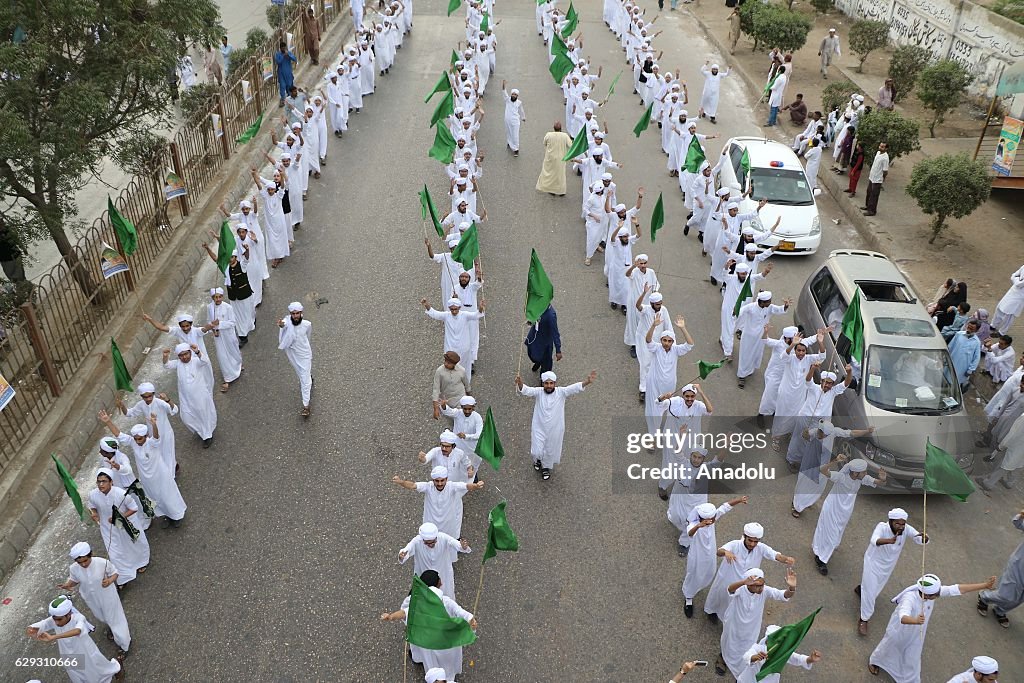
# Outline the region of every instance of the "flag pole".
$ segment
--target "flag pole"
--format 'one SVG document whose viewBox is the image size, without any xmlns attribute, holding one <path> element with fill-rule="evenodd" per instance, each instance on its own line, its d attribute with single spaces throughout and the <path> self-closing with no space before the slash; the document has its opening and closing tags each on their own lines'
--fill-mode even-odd
<svg viewBox="0 0 1024 683">
<path fill-rule="evenodd" d="M 924 495 L 923 498 L 923 516 L 922 531 L 924 543 L 922 543 L 922 558 L 921 562 L 922 568 L 922 577 L 925 573 L 926 554 L 927 542 L 927 487 L 925 486 L 923 490 Z"/>
<path fill-rule="evenodd" d="M 403 638 L 403 653 L 402 657 L 403 661 L 403 683 L 406 683 L 407 679 L 408 660 L 409 658 L 407 640 L 406 638 Z"/>
<path fill-rule="evenodd" d="M 478 586 L 478 589 L 474 603 L 473 610 L 473 616 L 476 616 L 478 606 L 482 591 L 483 585 L 485 564 L 482 563 L 481 566 L 480 578 Z"/>
</svg>

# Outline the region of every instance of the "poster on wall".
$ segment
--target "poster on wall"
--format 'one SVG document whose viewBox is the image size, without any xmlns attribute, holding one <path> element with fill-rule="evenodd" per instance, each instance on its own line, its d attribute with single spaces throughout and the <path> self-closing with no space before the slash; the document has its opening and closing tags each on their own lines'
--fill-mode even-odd
<svg viewBox="0 0 1024 683">
<path fill-rule="evenodd" d="M 224 134 L 221 116 L 215 113 L 211 113 L 211 117 L 212 125 L 216 138 L 221 138 Z"/>
<path fill-rule="evenodd" d="M 0 374 L 0 412 L 8 405 L 15 395 L 15 390 L 5 378 Z"/>
<path fill-rule="evenodd" d="M 103 242 L 103 248 L 100 255 L 100 265 L 102 274 L 105 280 L 113 276 L 113 275 L 130 270 L 123 256 L 109 245 Z"/>
<path fill-rule="evenodd" d="M 1016 153 L 1024 126 L 1024 121 L 1007 116 L 1005 120 L 997 143 L 995 155 L 992 165 L 993 170 L 999 175 L 1009 176 L 1014 163 Z"/>
<path fill-rule="evenodd" d="M 187 195 L 187 189 L 182 178 L 172 171 L 166 175 L 164 191 L 167 202 L 168 200 Z"/>
<path fill-rule="evenodd" d="M 251 86 L 250 82 L 246 80 L 241 80 L 241 86 L 244 103 L 249 103 L 253 98 Z"/>
<path fill-rule="evenodd" d="M 261 63 L 261 67 L 262 77 L 264 81 L 270 80 L 273 76 L 273 64 L 271 58 L 264 58 Z"/>
</svg>

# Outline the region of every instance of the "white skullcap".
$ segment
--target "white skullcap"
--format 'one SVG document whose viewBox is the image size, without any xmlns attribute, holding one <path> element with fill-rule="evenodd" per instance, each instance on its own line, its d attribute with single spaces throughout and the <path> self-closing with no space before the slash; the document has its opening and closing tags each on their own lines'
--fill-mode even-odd
<svg viewBox="0 0 1024 683">
<path fill-rule="evenodd" d="M 248 200 L 242 200 L 240 203 L 240 208 L 245 208 L 252 209 L 253 207 L 252 203 Z"/>
<path fill-rule="evenodd" d="M 750 567 L 745 571 L 744 576 L 746 578 L 764 579 L 765 576 L 763 570 L 757 567 Z"/>
<path fill-rule="evenodd" d="M 603 157 L 604 152 L 603 148 L 594 146 L 596 147 L 591 147 L 587 152 L 592 156 L 602 155 Z"/>
<path fill-rule="evenodd" d="M 434 523 L 426 522 L 419 527 L 418 534 L 422 540 L 435 540 L 438 536 L 438 528 Z"/>
<path fill-rule="evenodd" d="M 827 436 L 833 433 L 835 429 L 834 425 L 829 421 L 824 419 L 820 419 L 817 429 L 823 433 Z"/>
<path fill-rule="evenodd" d="M 547 372 L 542 373 L 540 378 L 542 382 L 550 381 L 555 382 L 557 381 L 557 376 L 554 372 L 550 371 L 545 371 Z"/>
<path fill-rule="evenodd" d="M 456 114 L 460 114 L 464 113 L 464 109 L 461 107 L 455 107 L 453 113 Z"/>
<path fill-rule="evenodd" d="M 718 64 L 712 64 L 710 68 L 713 69 L 718 69 L 720 68 Z"/>
<path fill-rule="evenodd" d="M 292 131 L 293 130 L 301 130 L 302 126 L 301 122 L 296 121 L 291 124 Z"/>
<path fill-rule="evenodd" d="M 278 186 L 276 182 L 271 181 L 266 183 L 266 189 L 273 189 L 277 190 Z"/>
<path fill-rule="evenodd" d="M 942 587 L 941 580 L 935 574 L 926 574 L 917 580 L 917 587 L 924 595 L 934 595 L 939 593 Z"/>
<path fill-rule="evenodd" d="M 782 329 L 782 336 L 786 338 L 793 338 L 799 332 L 799 328 L 795 326 L 789 326 Z"/>
<path fill-rule="evenodd" d="M 837 376 L 834 372 L 826 371 L 821 373 L 821 379 L 823 380 L 827 379 L 833 382 L 837 381 Z"/>
<path fill-rule="evenodd" d="M 148 382 L 144 382 L 139 385 L 137 391 L 138 394 L 155 393 L 156 389 L 152 383 Z"/>
<path fill-rule="evenodd" d="M 450 249 L 454 248 L 458 244 L 460 240 L 458 235 L 451 235 L 447 241 L 447 245 Z"/>
<path fill-rule="evenodd" d="M 464 163 L 462 163 L 458 165 L 458 170 L 461 171 L 466 170 L 464 171 L 469 171 L 470 169 L 469 165 Z"/>
<path fill-rule="evenodd" d="M 510 95 L 516 95 L 520 94 L 520 91 L 518 89 L 514 88 L 510 91 Z"/>
<path fill-rule="evenodd" d="M 659 292 L 653 292 L 649 297 L 649 301 L 652 303 L 663 302 L 663 295 Z"/>
<path fill-rule="evenodd" d="M 743 533 L 746 536 L 759 539 L 763 537 L 764 533 L 764 529 L 762 525 L 755 522 L 744 524 Z"/>
<path fill-rule="evenodd" d="M 849 461 L 848 465 L 850 472 L 866 472 L 867 470 L 868 464 L 866 460 L 858 458 L 853 460 Z"/>
<path fill-rule="evenodd" d="M 594 139 L 599 138 L 603 139 L 605 137 L 605 133 L 603 131 L 599 130 L 594 130 L 593 135 Z M 593 111 L 590 109 L 588 109 L 588 111 Z"/>
<path fill-rule="evenodd" d="M 611 181 L 613 179 L 613 175 L 609 172 L 605 172 L 600 176 L 600 180 L 604 181 L 605 180 Z"/>
<path fill-rule="evenodd" d="M 679 115 L 680 117 L 685 118 L 683 119 L 688 118 L 688 112 L 684 109 L 685 110 L 680 110 Z"/>
<path fill-rule="evenodd" d="M 830 27 L 829 32 L 836 32 L 836 28 L 831 28 Z"/>
<path fill-rule="evenodd" d="M 468 179 L 463 177 L 459 177 L 457 178 L 456 179 L 456 184 L 465 186 L 467 183 Z M 468 201 L 464 200 L 464 199 L 459 202 L 460 204 L 465 203 L 469 204 L 468 203 Z"/>
<path fill-rule="evenodd" d="M 69 554 L 70 559 L 75 559 L 91 554 L 91 546 L 86 542 L 78 542 L 71 547 Z"/>
<path fill-rule="evenodd" d="M 110 437 L 102 437 L 99 442 L 99 449 L 104 452 L 108 453 L 112 453 L 116 452 L 117 448 L 117 442 Z"/>
<path fill-rule="evenodd" d="M 314 112 L 314 108 L 310 105 L 308 103 L 305 107 L 305 111 L 312 112 Z"/>
<path fill-rule="evenodd" d="M 646 253 L 642 253 L 637 256 L 637 260 L 642 261 L 648 261 L 649 259 L 648 255 Z"/>
<path fill-rule="evenodd" d="M 755 232 L 753 228 L 749 226 L 747 227 L 742 228 L 741 233 L 742 235 L 747 236 L 754 236 Z"/>
<path fill-rule="evenodd" d="M 110 478 L 113 482 L 113 470 L 109 468 L 104 467 L 98 469 L 96 475 L 97 477 L 102 474 Z"/>
<path fill-rule="evenodd" d="M 439 465 L 432 468 L 430 476 L 431 476 L 431 479 L 448 479 L 448 468 L 442 465 Z"/>
<path fill-rule="evenodd" d="M 758 301 L 770 301 L 772 298 L 772 291 L 761 291 L 757 296 Z"/>
<path fill-rule="evenodd" d="M 704 503 L 696 506 L 695 511 L 700 518 L 705 519 L 713 518 L 717 512 L 717 508 L 711 503 Z"/>
<path fill-rule="evenodd" d="M 288 152 L 286 152 L 281 154 L 280 159 L 283 161 L 288 160 L 286 161 L 291 161 L 292 159 L 292 155 Z"/>
<path fill-rule="evenodd" d="M 727 210 L 739 209 L 739 205 L 738 202 L 729 202 L 727 205 Z"/>
<path fill-rule="evenodd" d="M 291 302 L 287 307 L 289 312 L 300 312 L 304 311 L 303 305 L 299 302 Z"/>
<path fill-rule="evenodd" d="M 745 263 L 741 263 L 736 266 L 736 274 L 743 273 L 749 273 L 751 269 L 749 265 Z"/>
<path fill-rule="evenodd" d="M 62 617 L 67 615 L 73 611 L 73 605 L 69 597 L 64 596 L 60 596 L 49 604 L 48 611 L 51 617 Z"/>
<path fill-rule="evenodd" d="M 683 394 L 687 392 L 692 392 L 696 393 L 696 389 L 694 388 L 693 384 L 687 384 L 679 390 L 679 394 Z"/>
<path fill-rule="evenodd" d="M 148 435 L 148 427 L 143 424 L 136 424 L 131 428 L 130 433 L 133 436 L 144 436 Z"/>
<path fill-rule="evenodd" d="M 457 60 L 454 65 L 456 67 L 460 67 L 464 66 L 464 62 L 461 60 Z"/>
<path fill-rule="evenodd" d="M 191 349 L 190 345 L 186 343 L 180 343 L 175 346 L 174 351 L 175 355 L 178 355 L 186 351 L 190 351 Z"/>
<path fill-rule="evenodd" d="M 676 336 L 673 330 L 667 329 L 659 335 L 659 339 L 669 338 L 674 341 L 676 340 Z"/>
<path fill-rule="evenodd" d="M 888 519 L 893 520 L 907 520 L 909 516 L 905 510 L 901 508 L 894 508 L 888 512 Z"/>
<path fill-rule="evenodd" d="M 594 192 L 603 191 L 604 187 L 603 183 L 599 181 L 595 181 L 591 186 L 591 190 Z"/>
<path fill-rule="evenodd" d="M 457 439 L 455 433 L 450 430 L 446 429 L 440 434 L 439 441 L 441 443 L 455 444 Z"/>
<path fill-rule="evenodd" d="M 747 243 L 744 248 L 744 252 L 749 252 L 756 251 L 757 247 L 756 243 L 750 242 L 752 243 Z"/>
<path fill-rule="evenodd" d="M 998 672 L 998 662 L 994 658 L 986 656 L 977 656 L 972 659 L 971 666 L 974 671 L 981 674 L 993 674 Z"/>
<path fill-rule="evenodd" d="M 722 197 L 728 196 L 730 193 L 730 189 L 727 187 L 723 187 L 716 191 L 717 196 Z"/>
<path fill-rule="evenodd" d="M 459 404 L 461 406 L 476 406 L 476 401 L 474 397 L 469 395 L 465 395 L 460 399 Z"/>
<path fill-rule="evenodd" d="M 765 636 L 770 635 L 781 629 L 778 625 L 773 624 L 766 626 L 765 631 Z"/>
<path fill-rule="evenodd" d="M 708 453 L 707 449 L 703 447 L 695 447 L 691 452 L 691 456 L 694 454 L 700 455 L 702 458 L 706 458 Z"/>
<path fill-rule="evenodd" d="M 210 296 L 219 295 L 224 295 L 224 291 L 222 287 L 219 287 L 215 288 L 211 288 L 209 291 Z"/>
<path fill-rule="evenodd" d="M 620 203 L 615 205 L 614 210 L 616 212 L 624 211 L 627 209 L 626 208 L 625 204 Z M 620 233 L 620 237 L 623 234 L 625 233 Z"/>
<path fill-rule="evenodd" d="M 444 669 L 439 667 L 434 667 L 427 671 L 425 675 L 425 683 L 435 683 L 441 680 L 445 680 L 446 673 Z"/>
<path fill-rule="evenodd" d="M 176 322 L 179 324 L 183 322 L 193 322 L 194 318 L 190 314 L 185 313 L 177 315 Z"/>
<path fill-rule="evenodd" d="M 448 300 L 447 305 L 449 308 L 453 306 L 461 308 L 462 306 L 461 302 L 457 297 L 453 297 Z"/>
</svg>

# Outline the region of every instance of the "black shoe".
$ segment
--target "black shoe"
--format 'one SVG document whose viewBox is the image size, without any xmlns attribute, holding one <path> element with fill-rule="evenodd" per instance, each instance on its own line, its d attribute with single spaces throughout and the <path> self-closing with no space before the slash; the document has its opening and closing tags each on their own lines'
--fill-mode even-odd
<svg viewBox="0 0 1024 683">
<path fill-rule="evenodd" d="M 534 363 L 531 368 L 532 373 L 533 372 L 537 372 L 538 371 L 540 367 L 540 363 Z"/>
<path fill-rule="evenodd" d="M 659 487 L 658 494 L 660 499 L 664 501 L 666 501 L 669 499 L 669 495 L 667 491 Z"/>
<path fill-rule="evenodd" d="M 678 546 L 678 553 L 679 557 L 686 557 L 688 553 L 688 547 L 680 544 Z"/>
<path fill-rule="evenodd" d="M 690 229 L 690 227 L 688 223 L 684 225 L 683 232 L 684 236 L 688 236 Z M 688 219 L 686 220 L 689 220 L 689 216 Z"/>
<path fill-rule="evenodd" d="M 245 346 L 248 342 L 248 340 L 247 336 L 239 336 L 238 338 L 239 342 L 239 346 L 240 348 Z"/>
<path fill-rule="evenodd" d="M 759 429 L 766 429 L 766 423 L 765 416 L 759 413 L 756 418 L 756 424 Z"/>
<path fill-rule="evenodd" d="M 645 403 L 646 399 L 646 392 L 642 391 L 640 392 L 639 393 L 639 399 L 640 403 Z"/>
<path fill-rule="evenodd" d="M 541 471 L 541 461 L 538 459 L 534 461 L 534 465 L 533 466 L 535 471 Z"/>
<path fill-rule="evenodd" d="M 636 347 L 635 346 L 631 346 L 630 351 L 630 357 L 636 359 L 637 357 Z"/>
<path fill-rule="evenodd" d="M 739 378 L 738 381 L 738 388 L 743 389 L 745 388 L 745 378 Z"/>
<path fill-rule="evenodd" d="M 861 585 L 857 585 L 854 589 L 854 593 L 859 597 L 861 596 Z"/>
<path fill-rule="evenodd" d="M 622 305 L 621 307 L 621 311 L 624 316 L 627 315 L 627 309 L 625 305 Z"/>
<path fill-rule="evenodd" d="M 546 481 L 550 479 L 551 477 L 551 469 L 546 467 L 541 469 L 541 471 L 542 479 Z"/>
<path fill-rule="evenodd" d="M 717 614 L 718 613 L 707 614 L 708 620 L 714 625 L 718 625 L 719 623 L 719 618 Z"/>
<path fill-rule="evenodd" d="M 688 618 L 692 618 L 693 614 L 693 604 L 688 604 L 684 606 L 684 615 Z"/>
<path fill-rule="evenodd" d="M 996 457 L 994 453 L 990 453 L 990 454 L 983 457 L 983 461 L 986 462 L 992 462 L 994 461 Z"/>
<path fill-rule="evenodd" d="M 709 118 L 711 123 L 713 124 L 717 124 L 716 117 L 712 116 L 710 117 Z"/>
<path fill-rule="evenodd" d="M 815 555 L 815 562 L 818 570 L 821 575 L 826 576 L 828 575 L 828 571 L 827 564 L 821 560 Z"/>
<path fill-rule="evenodd" d="M 212 435 L 211 437 L 202 440 L 202 444 L 204 449 L 208 449 L 211 446 L 213 439 Z"/>
<path fill-rule="evenodd" d="M 711 275 L 710 280 L 711 284 L 716 286 L 719 284 L 715 277 Z"/>
<path fill-rule="evenodd" d="M 702 231 L 698 231 L 697 240 L 702 244 L 703 244 L 704 232 Z"/>
<path fill-rule="evenodd" d="M 612 302 L 611 301 L 610 306 L 612 310 L 616 310 L 618 307 L 618 305 Z"/>
</svg>

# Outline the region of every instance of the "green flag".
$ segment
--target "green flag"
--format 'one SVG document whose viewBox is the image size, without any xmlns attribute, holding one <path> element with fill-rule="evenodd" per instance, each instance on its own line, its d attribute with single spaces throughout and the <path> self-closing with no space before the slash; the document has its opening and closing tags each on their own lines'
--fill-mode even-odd
<svg viewBox="0 0 1024 683">
<path fill-rule="evenodd" d="M 448 72 L 444 72 L 432 90 L 425 99 L 424 102 L 429 102 L 433 95 L 439 92 L 451 92 L 451 85 Z"/>
<path fill-rule="evenodd" d="M 747 176 L 751 170 L 751 165 L 750 161 L 749 152 L 745 147 L 741 156 L 740 164 L 742 169 Z"/>
<path fill-rule="evenodd" d="M 488 407 L 481 432 L 476 446 L 475 453 L 485 461 L 492 466 L 495 471 L 499 471 L 501 459 L 504 457 L 504 452 L 496 427 L 491 408 Z"/>
<path fill-rule="evenodd" d="M 778 76 L 778 73 L 770 78 L 765 87 L 763 91 L 763 95 L 766 96 L 768 95 Z"/>
<path fill-rule="evenodd" d="M 860 291 L 859 286 L 855 292 L 854 297 L 847 309 L 841 324 L 840 336 L 846 337 L 850 344 L 850 355 L 859 361 L 863 361 L 864 341 L 864 331 L 863 320 L 860 311 Z"/>
<path fill-rule="evenodd" d="M 634 135 L 637 137 L 649 127 L 651 119 L 653 106 L 653 102 L 645 111 L 641 118 L 633 129 Z"/>
<path fill-rule="evenodd" d="M 554 293 L 553 285 L 547 275 L 535 250 L 531 249 L 531 260 L 528 273 L 527 292 L 527 298 L 525 308 L 526 319 L 535 323 L 546 310 L 553 299 Z"/>
<path fill-rule="evenodd" d="M 614 93 L 614 89 L 622 73 L 621 69 L 620 71 L 613 79 L 609 87 L 608 92 L 606 99 Z"/>
<path fill-rule="evenodd" d="M 457 245 L 451 252 L 451 258 L 461 264 L 465 270 L 470 270 L 473 268 L 475 262 L 479 255 L 479 248 L 477 227 L 475 221 L 461 236 Z"/>
<path fill-rule="evenodd" d="M 454 138 L 446 125 L 443 122 L 439 125 L 435 126 L 435 137 L 433 145 L 427 155 L 446 165 L 452 163 L 454 152 L 457 146 L 456 142 Z"/>
<path fill-rule="evenodd" d="M 505 509 L 507 501 L 503 500 L 490 510 L 488 516 L 489 523 L 487 534 L 487 544 L 483 554 L 482 563 L 497 555 L 497 551 L 517 551 L 519 547 L 519 540 L 509 526 L 506 517 Z"/>
<path fill-rule="evenodd" d="M 129 222 L 117 209 L 108 195 L 108 212 L 110 220 L 125 256 L 130 256 L 136 251 L 138 244 L 138 238 L 135 226 Z"/>
<path fill-rule="evenodd" d="M 431 127 L 435 125 L 440 121 L 446 125 L 445 119 L 454 113 L 454 93 L 449 89 L 442 98 L 432 114 L 429 125 Z"/>
<path fill-rule="evenodd" d="M 136 542 L 140 532 L 115 504 L 113 504 L 111 514 L 112 526 L 122 528 L 130 538 L 132 542 Z"/>
<path fill-rule="evenodd" d="M 563 158 L 563 162 L 585 155 L 588 149 L 588 140 L 586 127 L 580 129 L 567 152 Z"/>
<path fill-rule="evenodd" d="M 567 75 L 571 72 L 574 67 L 573 63 L 566 55 L 556 55 L 549 68 L 549 72 L 552 76 L 556 84 L 560 85 L 564 82 Z"/>
<path fill-rule="evenodd" d="M 976 490 L 972 481 L 961 469 L 949 453 L 931 443 L 929 438 L 926 444 L 926 455 L 924 469 L 924 488 L 926 492 L 945 494 L 962 502 L 966 502 L 969 495 Z"/>
<path fill-rule="evenodd" d="M 257 135 L 262 124 L 263 114 L 261 113 L 253 124 L 242 133 L 236 140 L 236 144 L 245 144 Z"/>
<path fill-rule="evenodd" d="M 237 246 L 235 236 L 228 221 L 224 220 L 222 223 L 218 240 L 217 265 L 219 271 L 226 274 L 230 264 L 230 260 Z"/>
<path fill-rule="evenodd" d="M 700 379 L 704 380 L 713 371 L 722 367 L 725 361 L 721 361 L 716 363 L 709 363 L 702 360 L 698 362 L 698 366 Z"/>
<path fill-rule="evenodd" d="M 567 46 L 560 36 L 556 32 L 552 37 L 549 53 L 554 56 L 562 55 L 563 56 L 568 57 L 568 50 Z"/>
<path fill-rule="evenodd" d="M 797 649 L 811 627 L 817 614 L 822 610 L 821 606 L 811 614 L 802 620 L 794 624 L 784 626 L 766 637 L 767 656 L 760 670 L 755 676 L 755 681 L 760 681 L 770 675 L 780 673 L 786 665 L 790 657 Z"/>
<path fill-rule="evenodd" d="M 479 31 L 486 33 L 489 29 L 489 17 L 487 12 L 482 12 L 482 19 L 480 24 Z"/>
<path fill-rule="evenodd" d="M 651 221 L 651 242 L 654 243 L 657 231 L 663 227 L 664 223 L 664 210 L 662 193 L 659 193 L 659 197 L 652 212 Z"/>
<path fill-rule="evenodd" d="M 454 65 L 458 60 L 459 62 L 459 54 L 453 49 L 451 54 L 450 61 L 450 66 L 454 66 Z"/>
<path fill-rule="evenodd" d="M 76 484 L 74 480 L 62 464 L 57 458 L 54 453 L 50 455 L 56 466 L 58 474 L 68 495 L 72 502 L 80 518 L 80 519 L 85 520 L 85 514 L 83 504 Z"/>
<path fill-rule="evenodd" d="M 424 185 L 422 190 L 418 193 L 420 198 L 421 208 L 421 217 L 425 220 L 429 216 L 434 227 L 439 237 L 444 238 L 445 232 L 438 219 L 437 212 L 426 185 Z"/>
<path fill-rule="evenodd" d="M 132 378 L 126 366 L 121 353 L 117 345 L 115 340 L 111 337 L 111 353 L 116 389 L 119 391 L 126 391 L 130 392 L 134 391 L 132 384 Z"/>
<path fill-rule="evenodd" d="M 686 170 L 691 173 L 698 173 L 706 158 L 705 154 L 698 137 L 695 134 L 691 139 L 686 155 L 684 165 Z"/>
<path fill-rule="evenodd" d="M 476 641 L 476 636 L 468 622 L 463 619 L 450 617 L 440 597 L 431 590 L 418 576 L 414 576 L 410 593 L 410 600 L 407 616 L 406 639 L 409 643 L 431 650 L 442 650 L 471 644 Z"/>
<path fill-rule="evenodd" d="M 575 31 L 578 25 L 578 15 L 571 1 L 569 7 L 566 13 L 566 18 L 567 22 L 561 33 L 561 37 L 564 39 L 568 39 L 571 34 Z"/>
<path fill-rule="evenodd" d="M 752 296 L 752 279 L 749 272 L 737 298 L 733 311 L 733 315 L 734 317 L 738 316 L 740 309 L 745 301 Z"/>
<path fill-rule="evenodd" d="M 461 0 L 449 0 L 447 11 L 447 16 L 450 16 L 453 12 L 459 8 L 461 4 Z"/>
</svg>

